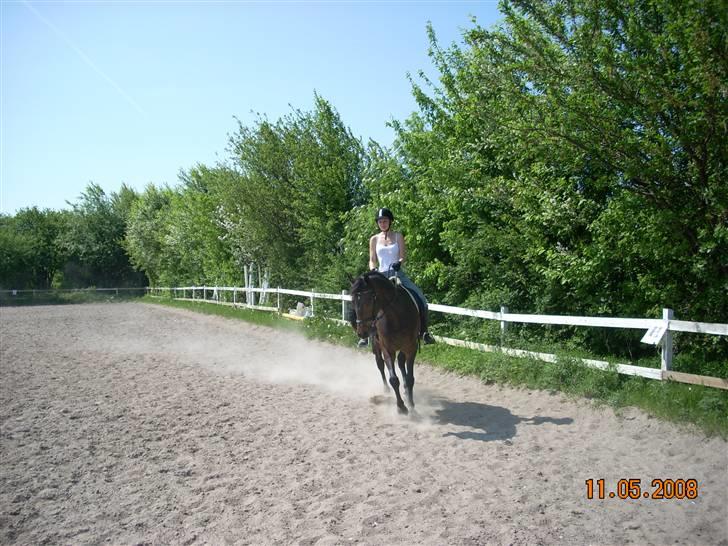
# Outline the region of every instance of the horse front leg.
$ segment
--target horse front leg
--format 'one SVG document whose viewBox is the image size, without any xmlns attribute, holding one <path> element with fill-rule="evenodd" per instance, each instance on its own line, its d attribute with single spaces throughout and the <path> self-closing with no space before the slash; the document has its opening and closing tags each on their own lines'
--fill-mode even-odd
<svg viewBox="0 0 728 546">
<path fill-rule="evenodd" d="M 382 355 L 381 349 L 378 343 L 374 342 L 372 345 L 372 351 L 375 357 L 375 360 L 380 373 L 383 385 L 384 393 L 388 392 L 389 387 L 384 373 L 385 363 L 384 359 Z"/>
<path fill-rule="evenodd" d="M 414 364 L 416 353 L 412 353 L 406 360 L 406 371 L 403 371 L 403 379 L 405 383 L 405 388 L 410 408 L 414 409 L 415 405 L 413 395 L 413 390 L 415 382 L 414 373 Z"/>
<path fill-rule="evenodd" d="M 393 355 L 383 350 L 385 361 L 389 375 L 389 382 L 396 395 L 398 412 L 402 414 L 407 414 L 408 411 L 400 394 L 399 388 L 400 382 L 396 374 L 394 363 Z"/>
<path fill-rule="evenodd" d="M 403 351 L 399 351 L 397 355 L 397 362 L 399 369 L 401 373 L 402 380 L 405 386 L 405 390 L 407 393 L 407 385 L 406 376 L 407 378 L 406 369 L 406 356 Z"/>
</svg>

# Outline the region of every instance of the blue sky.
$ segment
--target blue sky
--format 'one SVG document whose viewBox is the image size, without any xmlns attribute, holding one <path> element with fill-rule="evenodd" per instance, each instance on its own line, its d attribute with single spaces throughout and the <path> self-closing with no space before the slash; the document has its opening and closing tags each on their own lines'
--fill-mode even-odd
<svg viewBox="0 0 728 546">
<path fill-rule="evenodd" d="M 251 126 L 259 112 L 273 121 L 295 109 L 312 110 L 314 91 L 332 103 L 355 135 L 390 145 L 394 136 L 386 121 L 405 118 L 416 109 L 406 74 L 435 73 L 427 56 L 426 23 L 431 21 L 442 45 L 461 41 L 462 29 L 472 27 L 471 15 L 488 28 L 500 18 L 496 1 L 215 1 L 0 1 L 1 33 L 0 212 L 11 214 L 24 207 L 67 208 L 92 181 L 108 192 L 117 191 L 123 182 L 140 191 L 149 183 L 175 185 L 180 169 L 227 160 L 227 136 L 238 129 L 234 117 Z"/>
</svg>

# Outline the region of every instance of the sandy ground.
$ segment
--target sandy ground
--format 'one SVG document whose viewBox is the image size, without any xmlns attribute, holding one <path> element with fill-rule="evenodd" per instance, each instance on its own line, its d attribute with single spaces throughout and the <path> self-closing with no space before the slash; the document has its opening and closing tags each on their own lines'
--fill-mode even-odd
<svg viewBox="0 0 728 546">
<path fill-rule="evenodd" d="M 143 304 L 0 308 L 2 342 L 0 376 L 0 544 L 382 544 L 728 544 L 728 444 L 627 410 L 622 416 L 549 393 L 491 386 L 423 366 L 416 367 L 415 397 L 419 418 L 397 416 L 391 393 L 384 397 L 372 355 L 359 350 L 338 348 L 236 321 Z M 616 491 L 619 479 L 639 478 L 646 493 L 653 479 L 696 479 L 700 490 L 696 499 L 587 500 L 585 480 L 604 478 L 607 492 Z"/>
</svg>

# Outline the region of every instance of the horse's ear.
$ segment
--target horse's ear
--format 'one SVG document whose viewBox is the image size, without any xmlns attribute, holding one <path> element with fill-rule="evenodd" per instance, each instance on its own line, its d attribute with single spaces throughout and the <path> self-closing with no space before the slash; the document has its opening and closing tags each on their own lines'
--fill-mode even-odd
<svg viewBox="0 0 728 546">
<path fill-rule="evenodd" d="M 350 283 L 351 284 L 353 284 L 355 279 L 349 272 L 346 272 L 346 277 Z"/>
</svg>

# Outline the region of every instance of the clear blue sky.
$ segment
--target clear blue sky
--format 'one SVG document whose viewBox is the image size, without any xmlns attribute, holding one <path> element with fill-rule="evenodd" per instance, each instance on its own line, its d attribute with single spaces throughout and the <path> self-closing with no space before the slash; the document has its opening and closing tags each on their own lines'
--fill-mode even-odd
<svg viewBox="0 0 728 546">
<path fill-rule="evenodd" d="M 333 104 L 355 135 L 390 146 L 394 135 L 385 122 L 405 118 L 416 109 L 406 74 L 435 73 L 427 56 L 426 23 L 431 21 L 442 45 L 461 41 L 462 29 L 472 27 L 471 15 L 488 28 L 500 18 L 496 1 L 216 1 L 0 1 L 1 31 L 1 124 L 0 212 L 11 214 L 24 207 L 67 208 L 66 200 L 74 203 L 90 181 L 110 192 L 118 190 L 123 182 L 140 191 L 149 183 L 176 185 L 178 172 L 200 163 L 211 165 L 227 158 L 227 136 L 238 129 L 233 116 L 252 126 L 256 111 L 274 121 L 292 109 L 312 110 L 314 90 Z"/>
</svg>

